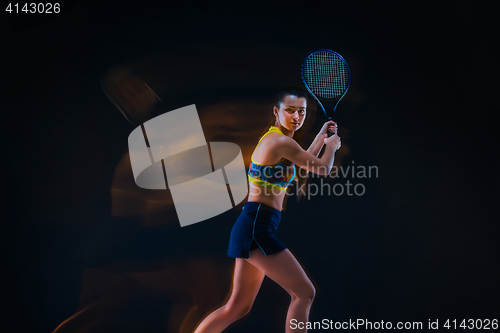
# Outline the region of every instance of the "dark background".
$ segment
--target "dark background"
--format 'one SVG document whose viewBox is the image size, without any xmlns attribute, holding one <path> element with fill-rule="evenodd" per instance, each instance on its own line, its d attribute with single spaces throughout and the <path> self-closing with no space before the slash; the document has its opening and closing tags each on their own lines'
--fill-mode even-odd
<svg viewBox="0 0 500 333">
<path fill-rule="evenodd" d="M 196 102 L 202 122 L 211 116 L 202 110 L 239 97 L 269 102 L 275 89 L 288 84 L 301 85 L 300 65 L 305 56 L 316 48 L 330 48 L 342 54 L 352 69 L 352 86 L 339 107 L 337 117 L 349 148 L 342 164 L 377 165 L 380 177 L 363 181 L 367 189 L 365 196 L 317 197 L 297 204 L 290 199 L 278 234 L 304 265 L 319 290 L 310 320 L 331 319 L 335 321 L 363 318 L 375 321 L 418 321 L 456 319 L 499 319 L 500 277 L 498 237 L 498 145 L 497 134 L 499 58 L 495 9 L 473 0 L 444 3 L 373 1 L 369 2 L 267 3 L 195 3 L 182 5 L 161 1 L 66 1 L 63 14 L 51 20 L 3 14 L 1 24 L 3 48 L 1 115 L 2 121 L 3 184 L 1 302 L 2 332 L 50 332 L 77 310 L 84 268 L 132 259 L 151 260 L 181 255 L 159 241 L 163 236 L 186 245 L 181 256 L 225 256 L 227 235 L 238 212 L 233 211 L 188 228 L 146 230 L 132 223 L 119 225 L 110 216 L 109 190 L 115 166 L 124 150 L 131 127 L 102 93 L 98 80 L 108 68 L 117 64 L 131 64 L 166 103 L 166 111 Z M 234 332 L 279 331 L 283 325 L 287 295 L 267 280 L 250 316 Z M 88 243 L 96 232 L 102 232 L 102 246 Z M 207 137 L 233 141 L 219 133 L 206 133 Z M 120 241 L 131 236 L 135 242 Z M 132 323 L 128 331 L 138 331 Z M 247 113 L 239 119 L 255 116 Z"/>
</svg>

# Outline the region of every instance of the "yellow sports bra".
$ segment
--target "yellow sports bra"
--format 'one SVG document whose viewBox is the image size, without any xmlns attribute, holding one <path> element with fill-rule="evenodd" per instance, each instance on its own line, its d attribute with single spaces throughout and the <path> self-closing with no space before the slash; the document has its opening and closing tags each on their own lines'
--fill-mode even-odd
<svg viewBox="0 0 500 333">
<path fill-rule="evenodd" d="M 260 165 L 253 160 L 253 152 L 252 155 L 251 162 L 248 174 L 248 180 L 253 183 L 260 186 L 281 190 L 285 191 L 295 177 L 296 172 L 294 163 L 286 159 L 282 159 L 277 164 L 271 165 Z M 278 133 L 284 136 L 284 133 L 277 127 L 271 126 L 269 130 L 261 137 L 258 144 L 259 144 L 266 135 L 270 133 Z"/>
</svg>

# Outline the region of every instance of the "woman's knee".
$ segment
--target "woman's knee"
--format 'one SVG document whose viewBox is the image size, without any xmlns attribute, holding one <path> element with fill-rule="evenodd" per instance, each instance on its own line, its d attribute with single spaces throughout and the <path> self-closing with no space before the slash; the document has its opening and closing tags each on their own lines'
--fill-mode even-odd
<svg viewBox="0 0 500 333">
<path fill-rule="evenodd" d="M 235 319 L 236 320 L 241 318 L 247 315 L 250 311 L 252 307 L 252 304 L 244 304 L 228 303 L 224 306 L 226 314 L 229 316 Z"/>
<path fill-rule="evenodd" d="M 293 298 L 297 298 L 303 300 L 311 301 L 311 303 L 314 299 L 316 294 L 316 290 L 313 284 L 309 281 L 308 282 L 303 284 L 295 290 L 290 293 L 292 297 Z"/>
</svg>

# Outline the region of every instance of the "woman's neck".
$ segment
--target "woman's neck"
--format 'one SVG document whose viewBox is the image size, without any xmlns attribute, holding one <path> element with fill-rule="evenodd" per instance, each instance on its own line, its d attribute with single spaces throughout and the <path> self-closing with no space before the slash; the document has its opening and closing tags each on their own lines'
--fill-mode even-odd
<svg viewBox="0 0 500 333">
<path fill-rule="evenodd" d="M 294 132 L 295 131 L 291 131 L 287 129 L 280 124 L 279 126 L 273 125 L 276 127 L 281 130 L 284 135 L 289 137 L 292 138 L 293 138 Z"/>
</svg>

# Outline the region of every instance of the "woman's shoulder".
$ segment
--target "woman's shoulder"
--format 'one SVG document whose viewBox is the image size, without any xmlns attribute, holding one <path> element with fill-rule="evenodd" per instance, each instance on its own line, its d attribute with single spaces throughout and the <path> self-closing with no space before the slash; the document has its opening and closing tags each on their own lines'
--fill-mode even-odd
<svg viewBox="0 0 500 333">
<path fill-rule="evenodd" d="M 291 144 L 292 142 L 296 142 L 293 139 L 289 137 L 275 132 L 271 132 L 266 135 L 261 139 L 260 143 L 266 146 L 268 146 L 272 147 Z"/>
<path fill-rule="evenodd" d="M 257 146 L 254 151 L 255 153 L 268 152 L 273 152 L 273 155 L 282 155 L 284 150 L 289 150 L 294 151 L 301 148 L 295 140 L 283 134 L 277 127 L 271 126 L 267 132 L 261 137 Z"/>
</svg>

